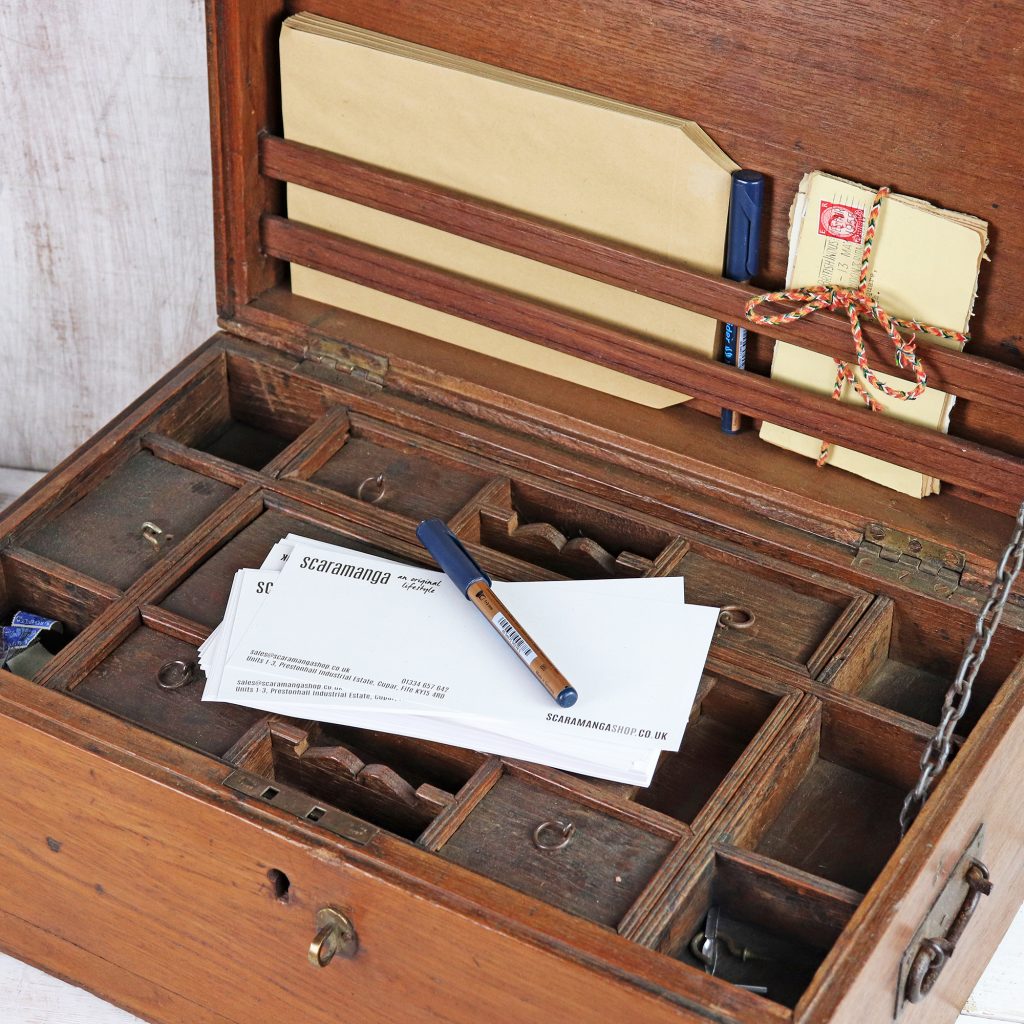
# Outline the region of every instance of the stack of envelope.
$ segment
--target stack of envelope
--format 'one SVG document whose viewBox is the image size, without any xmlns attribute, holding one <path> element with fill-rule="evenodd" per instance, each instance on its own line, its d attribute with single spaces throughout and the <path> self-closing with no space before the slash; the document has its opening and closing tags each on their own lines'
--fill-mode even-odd
<svg viewBox="0 0 1024 1024">
<path fill-rule="evenodd" d="M 284 20 L 280 42 L 283 128 L 286 138 L 651 253 L 715 274 L 722 270 L 733 162 L 696 123 L 305 13 Z M 488 284 L 709 357 L 713 356 L 720 325 L 710 317 L 309 188 L 287 185 L 288 217 Z M 659 409 L 686 400 L 676 392 L 548 348 L 483 324 L 293 263 L 290 282 L 296 294 Z"/>
<path fill-rule="evenodd" d="M 966 333 L 974 305 L 980 267 L 987 243 L 987 223 L 972 216 L 940 209 L 920 199 L 894 194 L 883 201 L 869 268 L 869 292 L 890 315 Z M 875 189 L 817 171 L 804 176 L 792 208 L 787 289 L 830 284 L 856 288 L 861 268 L 865 228 Z M 839 446 L 830 446 L 827 463 L 918 498 L 940 492 L 939 479 Z M 774 378 L 824 395 L 831 394 L 837 377 L 834 359 L 787 342 L 777 341 L 770 375 Z M 867 392 L 884 406 L 881 414 L 946 433 L 955 397 L 931 387 L 915 400 L 903 401 L 884 395 L 865 380 L 859 368 L 854 370 Z M 759 433 L 763 440 L 817 460 L 822 440 L 767 422 Z M 919 354 L 927 370 L 929 344 L 963 348 L 955 342 L 923 334 L 917 338 Z M 880 380 L 897 389 L 908 390 L 914 383 L 892 373 L 879 373 Z M 844 384 L 840 400 L 854 404 L 863 402 L 849 383 Z M 856 366 L 851 339 L 850 366 Z"/>
</svg>

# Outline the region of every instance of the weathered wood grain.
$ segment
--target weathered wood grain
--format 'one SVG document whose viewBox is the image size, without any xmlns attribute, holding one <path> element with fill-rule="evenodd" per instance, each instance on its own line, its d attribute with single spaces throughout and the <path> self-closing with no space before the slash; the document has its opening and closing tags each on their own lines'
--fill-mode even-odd
<svg viewBox="0 0 1024 1024">
<path fill-rule="evenodd" d="M 4 195 L 0 208 L 0 263 L 4 268 L 0 350 L 7 373 L 15 372 L 18 386 L 6 395 L 0 432 L 0 465 L 49 468 L 95 431 L 161 373 L 208 337 L 215 326 L 205 48 L 202 0 L 184 0 L 158 5 L 98 5 L 78 0 L 54 0 L 44 11 L 13 2 L 3 2 L 0 41 L 0 92 L 5 98 L 5 127 L 10 137 L 0 156 Z"/>
</svg>

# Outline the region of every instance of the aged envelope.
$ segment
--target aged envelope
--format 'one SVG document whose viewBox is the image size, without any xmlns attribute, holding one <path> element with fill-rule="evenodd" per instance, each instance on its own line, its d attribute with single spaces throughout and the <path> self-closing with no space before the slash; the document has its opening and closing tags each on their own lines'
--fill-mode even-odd
<svg viewBox="0 0 1024 1024">
<path fill-rule="evenodd" d="M 870 265 L 869 291 L 889 314 L 963 332 L 967 330 L 976 292 L 978 273 L 987 241 L 987 223 L 971 216 L 941 210 L 917 199 L 892 194 L 883 203 Z M 871 188 L 815 171 L 803 178 L 792 212 L 788 288 L 830 283 L 855 288 L 859 280 L 865 223 L 876 192 Z M 839 446 L 832 446 L 827 463 L 920 498 L 939 491 L 939 480 Z M 831 394 L 836 378 L 836 363 L 830 358 L 778 340 L 773 360 L 772 377 L 821 394 Z M 883 404 L 882 414 L 945 432 L 954 398 L 931 387 L 914 402 L 892 399 L 868 384 L 856 370 L 867 391 Z M 816 459 L 822 441 L 766 422 L 760 431 L 763 440 Z M 930 343 L 956 347 L 953 341 L 921 335 L 919 350 L 927 369 L 927 348 Z M 894 375 L 878 374 L 888 385 L 904 389 L 911 385 Z M 842 401 L 858 404 L 862 401 L 848 382 L 844 387 Z"/>
</svg>

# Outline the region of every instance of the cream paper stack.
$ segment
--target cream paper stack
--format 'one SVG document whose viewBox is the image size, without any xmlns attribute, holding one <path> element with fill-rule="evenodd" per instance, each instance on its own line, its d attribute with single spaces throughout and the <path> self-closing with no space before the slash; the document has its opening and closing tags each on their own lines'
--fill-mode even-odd
<svg viewBox="0 0 1024 1024">
<path fill-rule="evenodd" d="M 299 14 L 285 20 L 280 41 L 284 133 L 286 138 L 413 177 L 717 274 L 721 274 L 733 163 L 697 124 L 476 62 L 313 15 Z M 289 218 L 539 300 L 711 358 L 715 353 L 719 324 L 708 317 L 291 183 L 287 192 Z M 685 400 L 683 395 L 469 321 L 292 263 L 292 290 L 298 294 L 652 407 L 664 407 Z"/>
<path fill-rule="evenodd" d="M 939 209 L 919 199 L 893 194 L 883 201 L 869 267 L 869 290 L 880 306 L 893 316 L 966 333 L 973 308 L 980 266 L 987 243 L 987 224 L 978 218 Z M 857 288 L 863 252 L 863 232 L 876 190 L 817 171 L 804 176 L 791 211 L 790 244 L 787 289 L 830 284 Z M 833 444 L 826 463 L 918 498 L 939 492 L 940 480 Z M 831 394 L 836 380 L 836 363 L 831 357 L 777 340 L 771 370 L 772 378 L 824 395 Z M 868 384 L 854 362 L 851 338 L 851 366 L 866 390 L 884 406 L 880 414 L 946 433 L 955 397 L 930 387 L 914 401 L 895 400 Z M 766 422 L 759 433 L 763 440 L 817 460 L 823 440 Z M 955 342 L 919 334 L 917 350 L 927 371 L 929 344 L 960 348 Z M 881 381 L 906 391 L 913 384 L 873 366 Z M 854 404 L 863 403 L 852 385 L 846 382 L 840 400 Z"/>
</svg>

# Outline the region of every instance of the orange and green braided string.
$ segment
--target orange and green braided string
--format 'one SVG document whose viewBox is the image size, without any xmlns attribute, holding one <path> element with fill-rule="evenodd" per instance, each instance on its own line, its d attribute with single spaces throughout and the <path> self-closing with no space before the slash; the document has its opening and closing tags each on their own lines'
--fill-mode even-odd
<svg viewBox="0 0 1024 1024">
<path fill-rule="evenodd" d="M 927 375 L 916 349 L 916 335 L 922 333 L 963 344 L 969 340 L 967 334 L 933 326 L 914 320 L 893 317 L 877 304 L 868 291 L 869 263 L 876 236 L 882 202 L 890 193 L 889 187 L 881 187 L 875 195 L 866 225 L 858 287 L 854 289 L 833 285 L 819 285 L 767 293 L 753 297 L 745 304 L 745 316 L 753 323 L 764 326 L 778 326 L 801 319 L 819 310 L 843 310 L 849 318 L 857 365 L 867 383 L 889 397 L 902 401 L 913 401 L 923 394 L 927 386 Z M 893 342 L 896 365 L 913 373 L 915 384 L 907 389 L 895 388 L 882 381 L 868 363 L 861 321 L 863 316 L 876 321 Z M 884 408 L 868 391 L 848 362 L 836 359 L 837 371 L 832 397 L 837 400 L 841 398 L 845 382 L 849 381 L 864 403 L 875 412 Z M 763 304 L 802 303 L 798 307 L 783 313 L 760 314 L 755 311 Z M 827 461 L 832 442 L 823 441 L 818 461 L 819 467 Z M 910 332 L 910 338 L 904 338 L 900 329 Z"/>
</svg>

